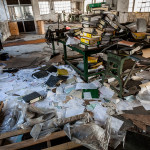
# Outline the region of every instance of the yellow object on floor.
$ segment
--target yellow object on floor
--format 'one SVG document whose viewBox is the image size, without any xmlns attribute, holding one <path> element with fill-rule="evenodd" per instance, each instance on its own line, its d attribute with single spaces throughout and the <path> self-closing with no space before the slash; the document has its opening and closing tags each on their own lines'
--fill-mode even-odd
<svg viewBox="0 0 150 150">
<path fill-rule="evenodd" d="M 67 76 L 68 75 L 68 71 L 64 69 L 57 69 L 57 74 L 60 76 Z"/>
<path fill-rule="evenodd" d="M 92 69 L 96 69 L 100 66 L 103 65 L 103 62 L 100 62 L 95 65 L 91 66 Z"/>
<path fill-rule="evenodd" d="M 99 58 L 93 57 L 88 57 L 88 63 L 97 63 L 98 59 Z"/>
</svg>

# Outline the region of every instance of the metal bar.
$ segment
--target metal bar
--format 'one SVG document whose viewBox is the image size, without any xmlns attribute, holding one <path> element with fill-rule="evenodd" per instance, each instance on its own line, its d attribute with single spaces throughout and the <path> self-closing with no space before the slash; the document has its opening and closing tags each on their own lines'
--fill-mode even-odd
<svg viewBox="0 0 150 150">
<path fill-rule="evenodd" d="M 88 56 L 91 54 L 95 54 L 99 52 L 100 51 L 102 51 L 98 49 L 91 51 L 86 50 L 88 51 L 82 51 L 84 50 L 77 48 L 79 47 L 75 47 L 68 45 L 66 47 L 66 42 L 62 40 L 59 40 L 59 42 L 63 44 L 64 52 L 64 59 L 65 63 L 70 65 L 73 69 L 83 77 L 86 82 L 88 82 L 88 77 L 101 74 L 105 72 L 88 73 Z M 75 66 L 70 62 L 67 60 L 67 47 L 71 48 L 72 50 L 78 52 L 83 55 L 84 67 L 84 72 L 83 72 Z M 76 59 L 75 57 L 74 59 Z M 72 58 L 71 60 L 73 60 Z"/>
<path fill-rule="evenodd" d="M 68 47 L 75 51 L 76 51 L 84 55 L 85 52 L 75 47 L 69 46 L 68 44 Z"/>
<path fill-rule="evenodd" d="M 125 81 L 123 87 L 125 87 L 133 71 L 136 65 L 136 62 L 135 62 L 131 70 L 128 75 L 126 80 Z"/>
<path fill-rule="evenodd" d="M 64 54 L 64 59 L 66 62 L 67 58 L 67 49 L 65 44 L 63 42 Z"/>
<path fill-rule="evenodd" d="M 99 75 L 104 73 L 104 71 L 100 71 L 95 73 L 91 73 L 89 74 L 88 72 L 88 77 L 96 75 Z"/>
<path fill-rule="evenodd" d="M 74 70 L 82 76 L 84 77 L 84 72 L 83 72 L 76 67 L 70 62 L 68 60 L 64 61 L 71 66 Z"/>
<path fill-rule="evenodd" d="M 84 77 L 86 82 L 88 82 L 88 58 L 87 54 L 84 54 L 84 59 L 83 57 L 84 63 Z"/>
<path fill-rule="evenodd" d="M 21 8 L 20 0 L 18 0 L 18 2 L 21 14 L 22 18 L 23 27 L 25 32 L 26 32 L 25 26 L 23 18 L 23 14 Z"/>
<path fill-rule="evenodd" d="M 52 45 L 53 55 L 55 54 L 55 45 L 54 41 L 52 41 Z"/>
</svg>

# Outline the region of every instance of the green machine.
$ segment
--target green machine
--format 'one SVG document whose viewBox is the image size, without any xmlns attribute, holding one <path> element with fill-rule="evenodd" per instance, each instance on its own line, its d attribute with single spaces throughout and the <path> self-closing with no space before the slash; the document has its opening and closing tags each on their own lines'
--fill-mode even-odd
<svg viewBox="0 0 150 150">
<path fill-rule="evenodd" d="M 91 13 L 91 8 L 95 8 L 100 7 L 103 5 L 101 4 L 106 4 L 106 2 L 100 2 L 102 3 L 98 3 L 88 4 L 86 8 L 87 14 L 90 10 Z"/>
</svg>

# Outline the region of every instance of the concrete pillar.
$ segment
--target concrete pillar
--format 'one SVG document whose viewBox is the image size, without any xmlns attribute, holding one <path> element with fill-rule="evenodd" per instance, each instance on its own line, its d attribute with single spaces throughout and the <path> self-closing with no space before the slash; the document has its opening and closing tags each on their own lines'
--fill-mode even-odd
<svg viewBox="0 0 150 150">
<path fill-rule="evenodd" d="M 8 24 L 8 18 L 6 10 L 6 1 L 0 0 L 0 34 L 2 34 L 1 40 L 4 41 L 10 36 L 10 32 Z"/>
<path fill-rule="evenodd" d="M 51 0 L 49 0 L 50 8 L 50 12 L 53 12 L 54 10 L 54 2 Z"/>
<path fill-rule="evenodd" d="M 129 2 L 129 0 L 118 0 L 117 5 L 117 11 L 122 12 L 128 12 Z"/>
<path fill-rule="evenodd" d="M 0 0 L 0 21 L 4 21 L 7 20 L 7 16 L 4 4 L 4 1 L 2 0 Z"/>
<path fill-rule="evenodd" d="M 36 32 L 38 32 L 37 27 L 37 22 L 35 21 L 41 20 L 40 11 L 39 7 L 38 0 L 31 0 L 33 10 L 34 20 L 35 24 Z"/>
</svg>

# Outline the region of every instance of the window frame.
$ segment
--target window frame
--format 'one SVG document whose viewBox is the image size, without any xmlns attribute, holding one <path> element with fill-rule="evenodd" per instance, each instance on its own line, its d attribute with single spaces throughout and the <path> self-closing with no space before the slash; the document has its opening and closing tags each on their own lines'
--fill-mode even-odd
<svg viewBox="0 0 150 150">
<path fill-rule="evenodd" d="M 50 5 L 49 1 L 43 0 L 42 1 L 38 1 L 40 13 L 40 15 L 45 15 L 50 14 Z M 46 6 L 47 6 L 47 7 L 46 8 Z"/>
<path fill-rule="evenodd" d="M 65 13 L 71 13 L 71 1 L 54 1 L 54 7 L 55 13 L 62 13 L 62 11 L 65 11 Z M 62 5 L 63 5 L 63 6 L 62 7 Z M 68 8 L 67 9 L 67 7 L 68 7 Z M 67 10 L 67 11 L 66 12 L 66 10 Z"/>
</svg>

